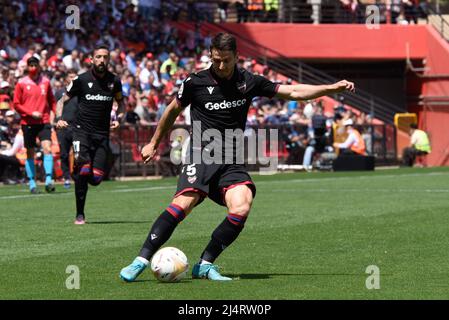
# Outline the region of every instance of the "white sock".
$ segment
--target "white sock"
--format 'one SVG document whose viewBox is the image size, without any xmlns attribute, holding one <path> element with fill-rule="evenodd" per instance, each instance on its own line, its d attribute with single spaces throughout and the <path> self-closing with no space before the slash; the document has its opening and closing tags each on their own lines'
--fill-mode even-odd
<svg viewBox="0 0 449 320">
<path fill-rule="evenodd" d="M 143 263 L 147 266 L 149 265 L 149 261 L 146 259 L 142 257 L 138 256 L 136 259 Z"/>
<path fill-rule="evenodd" d="M 211 262 L 201 259 L 200 260 L 199 264 L 201 265 L 206 264 L 213 264 Z"/>
</svg>

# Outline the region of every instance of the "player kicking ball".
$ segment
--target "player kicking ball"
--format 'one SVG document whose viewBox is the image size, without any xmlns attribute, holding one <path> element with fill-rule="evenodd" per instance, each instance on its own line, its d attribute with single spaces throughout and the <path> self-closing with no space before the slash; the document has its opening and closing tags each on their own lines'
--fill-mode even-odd
<svg viewBox="0 0 449 320">
<path fill-rule="evenodd" d="M 109 135 L 110 129 L 116 129 L 119 125 L 118 121 L 111 121 L 111 112 L 114 99 L 119 103 L 119 110 L 123 110 L 122 101 L 122 88 L 120 79 L 108 70 L 109 58 L 109 51 L 107 47 L 100 45 L 94 49 L 92 59 L 92 69 L 73 79 L 67 88 L 67 92 L 58 102 L 58 117 L 62 116 L 64 102 L 76 96 L 78 100 L 78 110 L 73 129 L 73 147 L 75 162 L 73 173 L 73 178 L 75 182 L 76 214 L 75 224 L 80 225 L 85 224 L 85 203 L 88 190 L 88 185 L 97 186 L 102 182 L 108 163 L 107 158 L 109 150 Z M 56 127 L 60 129 L 68 127 L 68 123 L 63 120 L 59 120 Z"/>
<path fill-rule="evenodd" d="M 236 40 L 231 34 L 219 33 L 213 38 L 210 50 L 212 64 L 210 68 L 190 75 L 182 84 L 177 96 L 169 105 L 165 111 L 150 142 L 142 150 L 142 156 L 146 164 L 153 159 L 161 139 L 168 133 L 175 120 L 184 108 L 190 105 L 192 121 L 201 123 L 201 134 L 208 129 L 218 130 L 223 137 L 222 146 L 226 145 L 225 130 L 245 129 L 248 109 L 254 96 L 275 97 L 288 100 L 305 100 L 349 90 L 354 92 L 354 84 L 345 80 L 329 85 L 282 85 L 276 84 L 259 75 L 254 75 L 236 66 L 238 58 Z M 256 193 L 256 186 L 242 164 L 224 162 L 205 164 L 201 156 L 207 152 L 206 143 L 197 148 L 194 141 L 190 151 L 190 162 L 184 164 L 178 182 L 178 186 L 172 202 L 155 221 L 138 255 L 131 264 L 121 270 L 120 277 L 127 282 L 134 281 L 148 265 L 154 253 L 168 240 L 179 223 L 198 205 L 207 197 L 222 206 L 226 206 L 228 211 L 227 215 L 214 231 L 197 264 L 193 266 L 192 277 L 221 281 L 233 280 L 221 275 L 215 261 L 222 252 L 234 242 L 243 229 Z M 236 158 L 235 150 L 239 148 L 233 148 L 233 157 Z"/>
</svg>

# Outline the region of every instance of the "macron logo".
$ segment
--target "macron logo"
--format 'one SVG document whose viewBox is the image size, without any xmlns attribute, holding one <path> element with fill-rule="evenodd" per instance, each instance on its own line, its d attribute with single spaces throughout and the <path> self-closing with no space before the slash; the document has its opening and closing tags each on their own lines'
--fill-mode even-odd
<svg viewBox="0 0 449 320">
<path fill-rule="evenodd" d="M 214 89 L 214 87 L 207 87 L 208 90 L 210 94 L 212 94 Z"/>
<path fill-rule="evenodd" d="M 156 234 L 152 234 L 150 235 L 151 239 L 152 240 L 156 239 L 158 236 Z"/>
</svg>

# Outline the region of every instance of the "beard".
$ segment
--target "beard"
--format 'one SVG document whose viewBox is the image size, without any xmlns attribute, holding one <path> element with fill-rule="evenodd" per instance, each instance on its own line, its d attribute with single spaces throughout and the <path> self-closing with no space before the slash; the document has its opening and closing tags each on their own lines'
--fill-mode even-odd
<svg viewBox="0 0 449 320">
<path fill-rule="evenodd" d="M 105 72 L 106 70 L 106 65 L 100 64 L 102 65 L 94 65 L 94 68 L 95 72 L 101 74 Z"/>
</svg>

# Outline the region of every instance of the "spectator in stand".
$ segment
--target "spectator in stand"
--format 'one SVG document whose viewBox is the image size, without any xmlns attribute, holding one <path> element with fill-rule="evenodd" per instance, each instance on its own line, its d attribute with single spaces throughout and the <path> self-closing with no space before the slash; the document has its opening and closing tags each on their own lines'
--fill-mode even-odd
<svg viewBox="0 0 449 320">
<path fill-rule="evenodd" d="M 57 49 L 56 53 L 47 60 L 47 66 L 48 66 L 50 70 L 54 70 L 59 69 L 63 62 L 64 48 L 61 47 Z"/>
<path fill-rule="evenodd" d="M 289 155 L 288 156 L 286 162 L 288 165 L 295 164 L 299 164 L 301 159 L 304 154 L 305 145 L 307 144 L 307 139 L 304 133 L 300 133 L 298 129 L 301 128 L 290 126 L 286 128 L 283 139 L 284 141 Z"/>
<path fill-rule="evenodd" d="M 291 124 L 295 124 L 304 126 L 308 126 L 310 123 L 310 119 L 306 119 L 308 118 L 304 115 L 304 109 L 302 108 L 296 108 L 293 114 L 290 116 L 289 121 Z"/>
<path fill-rule="evenodd" d="M 18 121 L 15 120 L 15 111 L 10 110 L 5 113 L 9 128 L 13 137 L 12 145 L 7 143 L 6 148 L 2 148 L 0 151 L 0 178 L 2 182 L 6 185 L 19 183 L 22 178 L 20 167 L 24 164 L 20 162 L 18 156 L 23 153 L 23 135 L 19 125 L 18 126 Z"/>
<path fill-rule="evenodd" d="M 410 145 L 403 150 L 402 159 L 402 166 L 408 166 L 413 167 L 416 157 L 422 155 L 426 155 L 431 153 L 431 147 L 429 138 L 426 132 L 422 130 L 418 129 L 417 124 L 412 123 L 410 127 L 409 133 L 411 137 L 410 140 Z"/>
<path fill-rule="evenodd" d="M 152 117 L 149 111 L 149 103 L 148 99 L 144 94 L 140 93 L 136 94 L 137 98 L 136 106 L 134 110 L 135 113 L 139 116 L 141 125 L 148 125 L 152 121 Z"/>
<path fill-rule="evenodd" d="M 410 25 L 413 20 L 414 25 L 418 23 L 417 18 L 418 20 L 418 13 L 417 8 L 413 0 L 402 0 L 403 4 L 404 16 L 405 19 Z"/>
<path fill-rule="evenodd" d="M 12 103 L 10 93 L 10 86 L 8 82 L 6 81 L 1 81 L 0 84 L 0 109 L 6 110 L 11 109 L 12 109 Z"/>
<path fill-rule="evenodd" d="M 227 13 L 229 2 L 227 1 L 219 1 L 217 9 L 218 14 L 219 18 L 219 22 L 222 23 L 226 22 L 227 18 Z M 206 47 L 208 47 L 207 45 Z"/>
<path fill-rule="evenodd" d="M 35 55 L 36 51 L 35 46 L 34 44 L 28 46 L 28 50 L 25 55 L 24 54 L 21 60 L 21 61 L 26 62 L 28 61 L 28 59 Z"/>
<path fill-rule="evenodd" d="M 163 62 L 160 69 L 160 73 L 163 74 L 167 74 L 169 78 L 170 77 L 172 76 L 177 72 L 178 68 L 178 63 L 179 59 L 174 52 L 170 53 L 168 59 Z"/>
<path fill-rule="evenodd" d="M 70 52 L 74 50 L 77 46 L 78 42 L 77 36 L 74 30 L 68 30 L 64 32 L 63 39 L 63 45 L 62 45 L 64 49 Z"/>
<path fill-rule="evenodd" d="M 354 121 L 349 118 L 344 121 L 343 123 L 347 132 L 348 136 L 344 143 L 340 143 L 334 142 L 333 147 L 339 150 L 339 155 L 366 155 L 366 149 L 364 140 L 359 132 L 354 127 Z"/>
<path fill-rule="evenodd" d="M 127 68 L 132 74 L 132 75 L 136 76 L 137 68 L 136 57 L 136 53 L 135 49 L 130 49 L 128 52 L 127 56 L 126 54 L 126 60 Z"/>
<path fill-rule="evenodd" d="M 7 53 L 9 58 L 12 59 L 19 59 L 21 56 L 19 52 L 18 43 L 16 38 L 12 39 L 8 46 L 7 44 L 6 51 Z"/>
<path fill-rule="evenodd" d="M 139 116 L 135 111 L 135 106 L 134 102 L 132 103 L 128 103 L 125 114 L 123 118 L 125 124 L 137 126 L 140 125 L 140 120 L 141 120 Z"/>
<path fill-rule="evenodd" d="M 80 63 L 79 54 L 77 50 L 73 50 L 70 54 L 66 55 L 62 60 L 63 63 L 66 69 L 73 69 L 77 72 L 80 68 Z"/>
<path fill-rule="evenodd" d="M 310 121 L 310 127 L 308 139 L 308 145 L 305 151 L 303 161 L 303 166 L 305 170 L 310 171 L 312 168 L 312 158 L 315 153 L 321 153 L 325 151 L 329 143 L 329 139 L 327 119 L 324 115 L 324 111 L 322 106 L 318 105 Z"/>
<path fill-rule="evenodd" d="M 278 20 L 278 14 L 279 4 L 279 0 L 264 0 L 265 16 L 265 17 L 264 21 L 269 22 L 277 22 Z"/>
<path fill-rule="evenodd" d="M 248 4 L 247 7 L 251 21 L 252 22 L 262 22 L 264 13 L 264 0 L 248 0 Z"/>
<path fill-rule="evenodd" d="M 248 9 L 248 0 L 239 0 L 234 3 L 237 14 L 237 21 L 238 23 L 247 22 L 249 13 L 247 7 Z"/>
<path fill-rule="evenodd" d="M 402 10 L 402 0 L 391 0 L 391 23 L 395 24 L 398 23 L 398 19 L 401 14 Z"/>
</svg>

